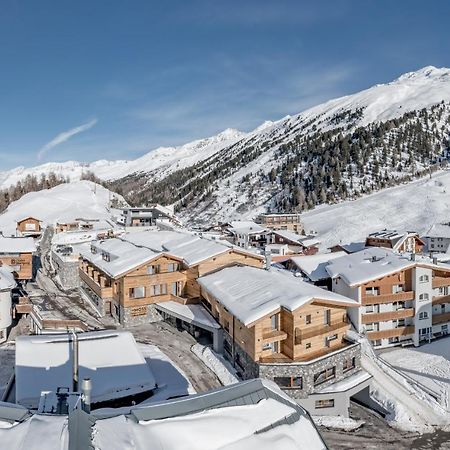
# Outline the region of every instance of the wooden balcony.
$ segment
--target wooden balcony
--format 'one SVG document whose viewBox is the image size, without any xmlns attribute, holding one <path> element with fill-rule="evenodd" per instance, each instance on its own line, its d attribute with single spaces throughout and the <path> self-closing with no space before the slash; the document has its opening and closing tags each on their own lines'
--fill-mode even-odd
<svg viewBox="0 0 450 450">
<path fill-rule="evenodd" d="M 432 324 L 434 325 L 442 323 L 450 322 L 450 313 L 445 313 L 441 314 L 433 314 L 432 319 Z"/>
<path fill-rule="evenodd" d="M 266 343 L 276 342 L 281 341 L 287 339 L 287 333 L 281 330 L 278 330 L 267 329 L 263 330 L 263 342 Z"/>
<path fill-rule="evenodd" d="M 323 325 L 311 327 L 307 327 L 303 329 L 296 329 L 295 344 L 298 345 L 302 343 L 302 341 L 318 336 L 323 335 L 327 335 L 334 331 L 349 329 L 349 322 L 340 320 L 342 321 L 333 322 L 329 325 Z"/>
<path fill-rule="evenodd" d="M 87 273 L 81 268 L 79 268 L 79 274 L 80 278 L 95 294 L 101 298 L 112 298 L 112 287 L 108 287 L 102 286 L 97 282 Z"/>
<path fill-rule="evenodd" d="M 414 334 L 415 328 L 413 325 L 409 326 L 399 327 L 387 330 L 367 332 L 367 336 L 369 340 L 373 340 L 384 339 L 392 337 L 406 336 L 409 335 Z"/>
<path fill-rule="evenodd" d="M 408 308 L 406 309 L 400 309 L 396 311 L 391 311 L 387 312 L 377 313 L 362 314 L 361 321 L 363 324 L 381 322 L 389 321 L 397 319 L 414 317 L 415 312 L 413 308 Z"/>
<path fill-rule="evenodd" d="M 446 286 L 450 286 L 450 277 L 442 277 L 436 276 L 432 278 L 432 287 L 435 288 Z"/>
<path fill-rule="evenodd" d="M 450 295 L 445 295 L 441 296 L 433 296 L 432 303 L 433 305 L 437 305 L 441 304 L 450 303 Z"/>
<path fill-rule="evenodd" d="M 362 305 L 381 304 L 386 304 L 395 302 L 413 300 L 414 298 L 414 291 L 407 291 L 403 292 L 377 295 L 364 295 L 363 293 L 362 300 Z"/>
</svg>

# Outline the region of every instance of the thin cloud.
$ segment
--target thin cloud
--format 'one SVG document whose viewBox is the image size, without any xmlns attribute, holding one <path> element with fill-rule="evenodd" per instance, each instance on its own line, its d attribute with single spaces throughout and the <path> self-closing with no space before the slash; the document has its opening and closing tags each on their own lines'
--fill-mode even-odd
<svg viewBox="0 0 450 450">
<path fill-rule="evenodd" d="M 53 148 L 67 141 L 77 134 L 81 133 L 90 129 L 97 123 L 97 119 L 93 119 L 93 120 L 81 125 L 60 133 L 54 138 L 43 146 L 37 153 L 37 159 L 40 160 Z"/>
</svg>

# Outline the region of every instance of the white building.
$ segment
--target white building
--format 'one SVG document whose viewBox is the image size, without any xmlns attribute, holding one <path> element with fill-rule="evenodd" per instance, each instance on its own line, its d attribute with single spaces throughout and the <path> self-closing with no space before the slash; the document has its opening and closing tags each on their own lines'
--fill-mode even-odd
<svg viewBox="0 0 450 450">
<path fill-rule="evenodd" d="M 450 264 L 438 264 L 436 260 L 416 255 L 401 255 L 384 248 L 372 247 L 359 252 L 341 257 L 330 261 L 326 268 L 332 279 L 332 290 L 355 300 L 360 304 L 360 308 L 353 309 L 348 313 L 353 324 L 359 332 L 365 332 L 374 346 L 379 347 L 411 343 L 417 346 L 422 342 L 446 333 L 450 324 L 450 297 L 448 291 L 450 284 Z"/>
<path fill-rule="evenodd" d="M 12 272 L 7 265 L 0 268 L 0 343 L 5 342 L 7 338 L 7 329 L 11 326 L 12 320 L 12 309 L 11 290 L 17 285 Z"/>
<path fill-rule="evenodd" d="M 450 223 L 446 223 L 444 224 L 435 224 L 430 230 L 423 238 L 426 244 L 426 248 L 428 252 L 445 253 L 448 251 L 450 244 Z"/>
</svg>

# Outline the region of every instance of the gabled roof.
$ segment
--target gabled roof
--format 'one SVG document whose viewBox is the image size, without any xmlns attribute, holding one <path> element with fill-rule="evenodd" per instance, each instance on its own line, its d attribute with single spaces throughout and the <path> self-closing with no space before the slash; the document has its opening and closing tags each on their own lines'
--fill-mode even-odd
<svg viewBox="0 0 450 450">
<path fill-rule="evenodd" d="M 235 266 L 220 270 L 214 273 L 199 278 L 198 283 L 224 306 L 239 320 L 246 326 L 250 326 L 256 321 L 281 308 L 293 311 L 314 300 L 318 300 L 348 307 L 355 307 L 359 304 L 354 300 L 307 283 L 287 272 L 274 269 L 268 270 L 255 268 L 247 266 Z"/>
<path fill-rule="evenodd" d="M 272 230 L 271 233 L 275 234 L 285 239 L 290 241 L 307 247 L 319 244 L 319 240 L 314 236 L 300 235 L 296 233 L 289 230 Z"/>
<path fill-rule="evenodd" d="M 42 222 L 43 221 L 32 216 L 27 216 L 27 217 L 17 220 L 16 219 L 16 223 L 19 223 L 29 219 L 32 219 L 38 221 L 38 222 Z"/>
<path fill-rule="evenodd" d="M 232 221 L 231 226 L 228 231 L 235 234 L 258 234 L 263 233 L 268 231 L 267 229 L 256 223 L 252 221 Z"/>
</svg>

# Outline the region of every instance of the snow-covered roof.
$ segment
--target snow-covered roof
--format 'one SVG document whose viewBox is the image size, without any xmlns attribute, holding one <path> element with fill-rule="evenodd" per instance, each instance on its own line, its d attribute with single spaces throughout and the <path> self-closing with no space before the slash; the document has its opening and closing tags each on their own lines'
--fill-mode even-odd
<svg viewBox="0 0 450 450">
<path fill-rule="evenodd" d="M 78 334 L 79 346 L 79 380 L 87 377 L 91 378 L 93 387 L 92 394 L 93 403 L 127 396 L 155 389 L 155 380 L 145 360 L 139 351 L 132 334 L 128 332 L 118 331 L 101 331 Z M 37 408 L 42 391 L 56 391 L 58 387 L 70 387 L 72 382 L 71 337 L 67 334 L 55 335 L 19 336 L 16 340 L 16 402 L 30 408 Z"/>
<path fill-rule="evenodd" d="M 291 257 L 291 259 L 296 266 L 313 282 L 329 278 L 330 276 L 326 269 L 328 262 L 334 259 L 339 258 L 347 254 L 343 251 L 338 252 L 326 253 L 307 256 L 303 256 Z"/>
<path fill-rule="evenodd" d="M 273 230 L 272 232 L 277 235 L 287 240 L 291 241 L 296 242 L 306 247 L 318 244 L 320 242 L 316 237 L 312 236 L 300 235 L 296 233 L 289 230 Z"/>
<path fill-rule="evenodd" d="M 339 244 L 339 247 L 343 249 L 345 253 L 353 253 L 358 252 L 366 248 L 365 242 L 350 242 L 352 243 L 343 244 Z"/>
<path fill-rule="evenodd" d="M 235 234 L 241 234 L 245 235 L 262 233 L 267 231 L 267 229 L 256 223 L 252 221 L 233 221 L 230 223 L 231 227 L 230 226 L 229 231 Z"/>
<path fill-rule="evenodd" d="M 20 223 L 29 219 L 31 219 L 35 220 L 39 222 L 41 222 L 43 221 L 32 216 L 27 216 L 16 220 L 17 223 Z"/>
<path fill-rule="evenodd" d="M 274 269 L 268 270 L 244 266 L 235 266 L 220 270 L 214 273 L 201 277 L 197 280 L 201 286 L 213 296 L 246 326 L 271 313 L 281 307 L 293 311 L 315 299 L 341 304 L 347 306 L 355 306 L 359 305 L 354 300 L 307 283 L 287 272 Z"/>
<path fill-rule="evenodd" d="M 16 285 L 16 281 L 14 277 L 12 268 L 6 265 L 2 265 L 4 266 L 0 266 L 0 291 L 9 290 L 13 289 Z"/>
<path fill-rule="evenodd" d="M 431 227 L 431 228 L 425 235 L 425 237 L 434 238 L 450 238 L 450 225 L 448 224 L 436 224 Z"/>
<path fill-rule="evenodd" d="M 205 326 L 209 328 L 219 329 L 221 327 L 217 322 L 201 304 L 186 304 L 186 305 L 173 301 L 168 301 L 156 304 L 157 308 L 175 316 L 189 323 Z"/>
<path fill-rule="evenodd" d="M 32 253 L 36 251 L 36 245 L 34 239 L 31 237 L 7 237 L 0 234 L 0 254 L 9 253 Z"/>
<path fill-rule="evenodd" d="M 388 275 L 414 266 L 417 262 L 412 260 L 406 255 L 400 255 L 395 253 L 390 249 L 378 247 L 369 247 L 362 251 L 347 255 L 341 257 L 333 260 L 327 265 L 326 269 L 332 278 L 340 277 L 349 285 L 358 285 L 369 281 L 375 279 L 381 278 Z"/>
<path fill-rule="evenodd" d="M 80 245 L 80 255 L 93 264 L 106 274 L 114 278 L 127 272 L 140 265 L 152 260 L 161 255 L 161 253 L 153 251 L 144 247 L 138 247 L 130 243 L 117 238 L 100 241 L 94 241 L 90 244 L 84 244 Z M 93 248 L 96 253 L 91 253 Z"/>
<path fill-rule="evenodd" d="M 192 236 L 191 234 L 177 231 L 153 230 L 145 230 L 139 231 L 128 232 L 122 235 L 121 239 L 132 243 L 136 245 L 148 248 L 156 252 L 160 252 L 165 251 L 164 244 L 168 242 L 176 240 L 186 236 Z"/>
</svg>

